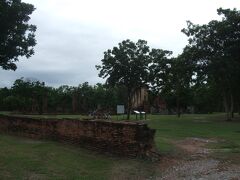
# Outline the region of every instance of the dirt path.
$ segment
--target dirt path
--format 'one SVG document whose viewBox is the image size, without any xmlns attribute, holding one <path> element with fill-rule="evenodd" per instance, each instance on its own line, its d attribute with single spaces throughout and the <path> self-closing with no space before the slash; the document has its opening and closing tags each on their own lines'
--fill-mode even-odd
<svg viewBox="0 0 240 180">
<path fill-rule="evenodd" d="M 205 146 L 209 143 L 214 143 L 217 141 L 212 139 L 192 138 L 188 138 L 180 141 L 174 141 L 173 144 L 177 147 L 182 150 L 182 157 L 174 159 L 175 158 L 166 158 L 162 159 L 159 166 L 159 170 L 162 171 L 161 176 L 155 179 L 172 180 L 180 179 L 189 180 L 203 180 L 207 179 L 214 180 L 224 179 L 235 180 L 240 180 L 240 166 L 234 165 L 229 161 L 225 162 L 221 161 L 210 156 L 211 150 Z"/>
</svg>

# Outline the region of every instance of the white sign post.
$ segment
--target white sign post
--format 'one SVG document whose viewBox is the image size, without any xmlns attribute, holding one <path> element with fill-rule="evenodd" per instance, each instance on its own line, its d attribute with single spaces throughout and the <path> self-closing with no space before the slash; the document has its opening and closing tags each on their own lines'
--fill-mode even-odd
<svg viewBox="0 0 240 180">
<path fill-rule="evenodd" d="M 124 114 L 124 105 L 117 105 L 117 114 Z"/>
<path fill-rule="evenodd" d="M 120 114 L 124 114 L 125 112 L 125 110 L 124 105 L 117 105 L 117 120 L 118 118 L 119 113 Z"/>
</svg>

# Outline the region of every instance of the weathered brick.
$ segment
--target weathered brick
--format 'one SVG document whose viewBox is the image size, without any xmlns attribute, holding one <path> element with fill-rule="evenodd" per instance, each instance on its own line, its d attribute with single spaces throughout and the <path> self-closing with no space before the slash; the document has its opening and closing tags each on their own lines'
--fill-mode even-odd
<svg viewBox="0 0 240 180">
<path fill-rule="evenodd" d="M 154 138 L 155 130 L 149 129 L 145 123 L 129 122 L 120 122 L 97 120 L 70 120 L 62 119 L 64 120 L 56 119 L 37 119 L 22 117 L 0 115 L 0 131 L 15 135 L 24 136 L 32 138 L 36 138 L 51 139 L 66 142 L 77 144 L 81 145 L 83 147 L 90 148 L 102 152 L 108 152 L 113 154 L 117 154 L 123 156 L 133 156 L 135 157 L 140 156 L 142 157 L 147 156 L 154 151 Z"/>
</svg>

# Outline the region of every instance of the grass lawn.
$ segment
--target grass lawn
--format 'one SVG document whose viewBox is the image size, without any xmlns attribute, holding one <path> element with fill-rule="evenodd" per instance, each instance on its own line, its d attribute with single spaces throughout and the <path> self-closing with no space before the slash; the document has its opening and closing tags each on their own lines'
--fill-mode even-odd
<svg viewBox="0 0 240 180">
<path fill-rule="evenodd" d="M 74 146 L 63 144 L 57 142 L 41 140 L 33 140 L 25 138 L 11 136 L 0 134 L 0 179 L 88 179 L 113 179 L 113 177 L 119 177 L 119 179 L 136 179 L 140 177 L 154 177 L 156 164 L 149 161 L 136 159 L 120 158 L 112 156 L 103 155 Z M 221 158 L 232 158 L 239 157 L 240 151 L 240 126 L 239 115 L 234 121 L 230 122 L 224 121 L 224 114 L 198 115 L 184 115 L 180 118 L 170 115 L 149 115 L 146 120 L 150 127 L 156 129 L 155 142 L 157 148 L 162 155 L 169 156 L 176 154 L 178 150 L 171 142 L 175 140 L 183 139 L 189 137 L 205 138 L 218 140 L 218 143 L 210 144 L 211 148 L 216 150 L 214 156 Z M 70 118 L 81 117 L 77 115 L 70 115 Z M 117 119 L 115 116 L 113 119 Z"/>
<path fill-rule="evenodd" d="M 134 159 L 127 159 L 111 156 L 103 155 L 87 150 L 78 147 L 50 141 L 34 140 L 0 134 L 0 179 L 80 179 L 112 179 L 112 177 L 135 177 L 139 175 L 142 177 L 147 177 L 153 174 L 152 166 L 154 165 L 149 161 L 146 161 Z M 121 172 L 124 171 L 124 174 Z"/>
<path fill-rule="evenodd" d="M 175 149 L 171 147 L 171 143 L 168 143 L 172 140 L 182 139 L 188 137 L 208 138 L 212 138 L 221 141 L 221 143 L 216 144 L 216 148 L 228 148 L 230 152 L 235 153 L 240 153 L 240 120 L 238 115 L 236 119 L 230 122 L 225 121 L 225 114 L 198 115 L 183 115 L 182 117 L 178 118 L 172 115 L 166 115 L 161 116 L 153 115 L 149 117 L 151 120 L 147 121 L 150 127 L 156 129 L 156 133 L 155 138 L 156 145 L 160 152 L 164 152 L 168 153 Z"/>
</svg>

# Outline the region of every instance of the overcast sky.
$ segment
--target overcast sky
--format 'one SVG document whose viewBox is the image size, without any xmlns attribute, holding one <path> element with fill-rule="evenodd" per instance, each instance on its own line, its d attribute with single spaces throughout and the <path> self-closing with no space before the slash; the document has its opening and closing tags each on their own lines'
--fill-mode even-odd
<svg viewBox="0 0 240 180">
<path fill-rule="evenodd" d="M 196 24 L 208 23 L 210 20 L 219 19 L 216 9 L 220 7 L 227 8 L 235 8 L 240 9 L 240 0 L 22 0 L 25 2 L 33 4 L 36 9 L 31 16 L 31 23 L 37 26 L 36 36 L 37 44 L 35 47 L 35 55 L 28 59 L 23 58 L 17 63 L 18 69 L 15 71 L 5 71 L 0 69 L 0 87 L 11 86 L 16 79 L 22 77 L 35 79 L 46 82 L 47 85 L 56 87 L 63 84 L 70 85 L 76 85 L 87 81 L 91 84 L 105 81 L 98 77 L 98 72 L 95 68 L 95 64 L 100 64 L 103 57 L 103 52 L 115 46 L 123 40 L 128 39 L 135 41 L 139 39 L 143 39 L 148 41 L 148 45 L 152 48 L 159 48 L 173 51 L 174 56 L 180 54 L 187 43 L 187 37 L 180 30 L 186 26 L 186 20 L 189 20 Z"/>
</svg>

